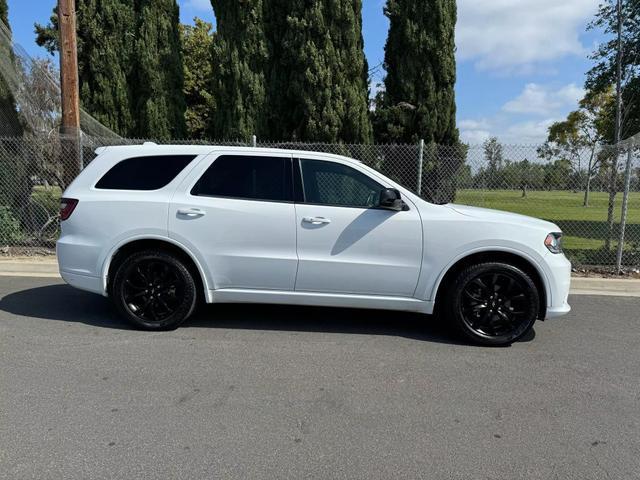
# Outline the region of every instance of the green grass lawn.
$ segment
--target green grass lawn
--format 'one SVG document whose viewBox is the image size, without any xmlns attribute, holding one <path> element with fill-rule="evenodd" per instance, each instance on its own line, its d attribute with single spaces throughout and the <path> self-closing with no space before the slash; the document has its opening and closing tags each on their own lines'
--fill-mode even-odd
<svg viewBox="0 0 640 480">
<path fill-rule="evenodd" d="M 551 221 L 559 225 L 565 234 L 564 245 L 570 257 L 573 251 L 598 250 L 603 248 L 607 232 L 607 216 L 608 194 L 604 192 L 592 192 L 590 196 L 590 207 L 583 207 L 583 192 L 559 191 L 528 191 L 526 197 L 522 197 L 522 192 L 514 190 L 458 190 L 455 202 L 457 203 L 508 211 L 540 218 Z M 627 249 L 637 248 L 640 243 L 640 192 L 632 192 L 629 197 L 625 244 Z M 615 220 L 619 223 L 621 211 L 622 194 L 618 193 L 616 199 Z M 617 224 L 615 237 L 617 240 Z M 618 244 L 614 240 L 613 245 Z"/>
</svg>

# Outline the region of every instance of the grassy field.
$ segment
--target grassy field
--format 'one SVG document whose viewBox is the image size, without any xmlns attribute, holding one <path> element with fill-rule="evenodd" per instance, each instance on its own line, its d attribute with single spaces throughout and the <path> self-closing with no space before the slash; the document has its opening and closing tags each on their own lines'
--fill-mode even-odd
<svg viewBox="0 0 640 480">
<path fill-rule="evenodd" d="M 607 216 L 608 194 L 604 192 L 592 192 L 590 196 L 590 207 L 583 207 L 583 192 L 559 191 L 529 191 L 524 198 L 521 191 L 509 190 L 480 191 L 476 190 L 461 190 L 457 192 L 456 203 L 478 206 L 513 212 L 549 220 L 559 225 L 565 233 L 564 245 L 570 256 L 572 252 L 597 251 L 603 248 L 607 232 Z M 640 192 L 632 192 L 629 197 L 626 233 L 626 249 L 640 248 Z M 618 194 L 616 198 L 615 219 L 619 223 L 621 207 L 622 194 Z"/>
</svg>

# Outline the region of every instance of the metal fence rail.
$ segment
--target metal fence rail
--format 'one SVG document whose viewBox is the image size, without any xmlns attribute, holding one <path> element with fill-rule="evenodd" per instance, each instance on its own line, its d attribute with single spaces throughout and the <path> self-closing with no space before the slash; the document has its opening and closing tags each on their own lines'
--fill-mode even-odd
<svg viewBox="0 0 640 480">
<path fill-rule="evenodd" d="M 464 145 L 444 146 L 420 142 L 414 145 L 357 145 L 312 143 L 266 142 L 254 138 L 246 141 L 205 142 L 200 143 L 285 148 L 333 153 L 357 159 L 388 176 L 431 202 L 440 203 L 453 202 L 514 212 L 541 218 L 557 223 L 565 233 L 565 251 L 575 265 L 615 267 L 617 261 L 626 268 L 640 268 L 640 142 L 632 139 L 616 147 L 594 145 L 571 151 L 557 151 L 547 145 L 510 145 L 488 142 L 483 145 Z M 34 251 L 52 252 L 59 229 L 57 212 L 61 193 L 80 168 L 94 159 L 96 147 L 116 144 L 139 144 L 144 140 L 88 137 L 66 139 L 54 134 L 46 137 L 36 136 L 0 138 L 0 249 L 6 254 L 30 253 Z M 180 144 L 195 143 L 191 140 L 172 142 Z"/>
</svg>

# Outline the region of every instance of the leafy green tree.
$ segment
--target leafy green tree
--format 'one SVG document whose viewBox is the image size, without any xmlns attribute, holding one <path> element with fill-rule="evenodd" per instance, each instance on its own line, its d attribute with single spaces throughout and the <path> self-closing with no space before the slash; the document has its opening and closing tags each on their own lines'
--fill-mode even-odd
<svg viewBox="0 0 640 480">
<path fill-rule="evenodd" d="M 185 132 L 182 56 L 179 32 L 178 8 L 175 0 L 76 0 L 80 94 L 82 107 L 99 121 L 120 135 L 148 137 L 163 139 L 183 137 Z M 53 54 L 58 50 L 58 26 L 57 9 L 54 9 L 49 25 L 35 25 L 37 43 Z"/>
<path fill-rule="evenodd" d="M 456 106 L 454 89 L 456 78 L 455 49 L 454 34 L 457 14 L 455 0 L 387 0 L 384 12 L 391 22 L 385 49 L 384 65 L 387 74 L 384 80 L 384 88 L 376 95 L 373 125 L 376 141 L 387 143 L 414 143 L 421 139 L 426 142 L 424 172 L 421 182 L 423 196 L 429 200 L 437 203 L 454 201 L 455 196 L 457 172 L 464 161 L 467 149 L 458 143 L 458 132 L 455 121 Z M 405 174 L 415 179 L 413 167 Z"/>
<path fill-rule="evenodd" d="M 501 175 L 501 171 L 504 163 L 503 146 L 496 137 L 492 137 L 484 141 L 483 145 L 484 157 L 487 164 L 486 171 L 486 187 L 491 189 L 500 188 L 502 183 Z"/>
<path fill-rule="evenodd" d="M 176 0 L 135 0 L 137 31 L 134 44 L 135 48 L 135 62 L 133 92 L 135 102 L 136 128 L 138 136 L 145 138 L 169 139 L 173 138 L 178 139 L 184 138 L 186 130 L 184 117 L 186 108 L 183 90 L 184 79 L 183 74 L 183 59 L 179 28 L 179 10 Z"/>
<path fill-rule="evenodd" d="M 385 51 L 384 67 L 387 73 L 384 83 L 384 90 L 377 95 L 374 126 L 377 141 L 386 142 L 413 143 L 422 138 L 428 143 L 433 142 L 444 145 L 455 145 L 458 141 L 458 132 L 455 121 L 456 110 L 454 89 L 456 78 L 454 31 L 456 22 L 456 0 L 388 0 L 384 12 L 391 21 Z"/>
<path fill-rule="evenodd" d="M 23 127 L 17 111 L 13 94 L 4 78 L 0 74 L 0 136 L 6 136 L 11 137 L 23 135 Z M 6 34 L 0 31 L 0 61 L 12 61 L 13 53 L 8 42 L 2 41 Z M 6 0 L 0 0 L 0 20 L 11 33 L 8 18 L 8 8 Z"/>
<path fill-rule="evenodd" d="M 80 96 L 82 107 L 101 123 L 121 135 L 130 136 L 135 133 L 135 117 L 133 113 L 134 94 L 131 89 L 131 79 L 134 68 L 134 56 L 135 18 L 132 0 L 76 0 L 79 48 L 78 53 Z"/>
<path fill-rule="evenodd" d="M 602 93 L 589 92 L 580 102 L 578 110 L 569 113 L 566 120 L 556 122 L 549 127 L 547 141 L 537 150 L 540 156 L 548 160 L 556 160 L 561 159 L 569 162 L 577 182 L 573 187 L 579 186 L 584 192 L 583 206 L 588 207 L 592 181 L 600 169 L 600 163 L 607 158 L 598 154 L 601 145 L 607 141 L 613 127 L 613 116 L 615 109 L 615 98 L 611 88 Z"/>
<path fill-rule="evenodd" d="M 587 74 L 586 86 L 589 91 L 604 92 L 613 85 L 617 85 L 619 75 L 621 89 L 620 120 L 619 130 L 614 128 L 611 143 L 614 143 L 640 131 L 640 70 L 640 0 L 622 0 L 619 16 L 617 0 L 602 0 L 597 13 L 589 28 L 603 31 L 607 39 L 599 43 L 591 57 L 596 63 Z M 614 231 L 614 220 L 615 200 L 618 188 L 618 158 L 617 151 L 605 156 L 609 169 L 609 194 L 607 219 L 608 231 L 605 246 L 609 249 Z M 620 40 L 619 49 L 618 32 Z"/>
<path fill-rule="evenodd" d="M 194 18 L 194 25 L 180 25 L 181 30 L 184 64 L 184 94 L 187 107 L 185 114 L 187 133 L 188 138 L 204 139 L 215 108 L 214 98 L 211 93 L 212 65 L 211 54 L 212 44 L 215 34 L 211 34 L 212 24 L 204 21 L 199 18 Z"/>
<path fill-rule="evenodd" d="M 247 139 L 253 134 L 259 134 L 264 131 L 264 110 L 266 101 L 265 78 L 265 71 L 268 60 L 267 40 L 264 33 L 263 0 L 242 1 L 234 0 L 211 0 L 217 23 L 216 39 L 212 47 L 213 64 L 211 92 L 216 102 L 216 106 L 209 131 L 213 138 L 233 139 L 238 138 Z"/>
<path fill-rule="evenodd" d="M 303 0 L 269 0 L 264 16 L 269 58 L 266 80 L 267 102 L 264 136 L 274 139 L 327 142 L 367 143 L 373 139 L 369 113 L 367 74 L 368 68 L 363 49 L 361 9 L 362 0 L 322 0 L 311 2 Z"/>
<path fill-rule="evenodd" d="M 571 175 L 573 168 L 570 161 L 567 159 L 562 158 L 554 161 L 543 166 L 544 172 L 544 184 L 546 189 L 564 190 L 568 189 Z"/>
<path fill-rule="evenodd" d="M 8 16 L 8 8 L 7 1 L 5 0 L 0 0 L 0 19 L 4 24 L 8 26 L 9 25 Z"/>
<path fill-rule="evenodd" d="M 623 107 L 622 111 L 621 140 L 640 131 L 640 81 L 640 0 L 622 0 L 621 59 L 622 103 Z M 602 31 L 606 35 L 606 40 L 599 43 L 591 56 L 595 63 L 587 74 L 586 86 L 589 91 L 604 92 L 616 84 L 618 44 L 617 35 L 618 25 L 617 0 L 602 0 L 594 20 L 590 23 L 589 28 Z M 612 135 L 610 142 L 614 140 Z"/>
<path fill-rule="evenodd" d="M 136 35 L 134 0 L 76 0 L 78 51 L 78 63 L 80 91 L 80 99 L 82 107 L 100 122 L 122 136 L 134 136 L 136 132 L 132 86 L 132 73 L 134 65 L 134 43 Z M 58 17 L 56 6 L 53 11 L 49 24 L 45 25 L 35 24 L 36 43 L 53 55 L 59 50 Z"/>
</svg>

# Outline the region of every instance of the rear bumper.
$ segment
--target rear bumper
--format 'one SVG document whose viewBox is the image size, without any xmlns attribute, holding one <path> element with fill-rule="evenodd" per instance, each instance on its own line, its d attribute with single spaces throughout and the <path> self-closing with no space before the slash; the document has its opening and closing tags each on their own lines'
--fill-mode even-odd
<svg viewBox="0 0 640 480">
<path fill-rule="evenodd" d="M 96 266 L 99 255 L 99 247 L 81 241 L 78 237 L 71 235 L 63 235 L 58 241 L 56 245 L 56 250 L 60 275 L 66 283 L 79 289 L 105 295 L 104 282 L 100 275 Z"/>
<path fill-rule="evenodd" d="M 67 272 L 60 270 L 60 274 L 64 281 L 75 288 L 103 295 L 105 295 L 102 279 L 98 277 Z"/>
</svg>

